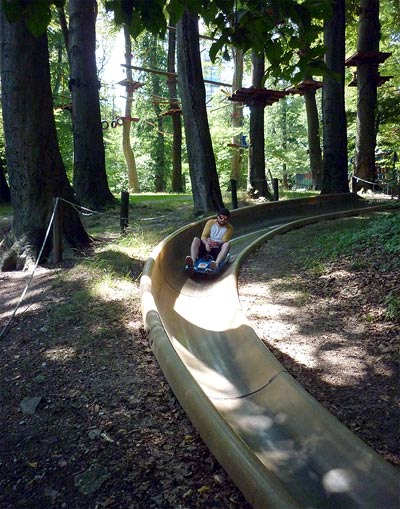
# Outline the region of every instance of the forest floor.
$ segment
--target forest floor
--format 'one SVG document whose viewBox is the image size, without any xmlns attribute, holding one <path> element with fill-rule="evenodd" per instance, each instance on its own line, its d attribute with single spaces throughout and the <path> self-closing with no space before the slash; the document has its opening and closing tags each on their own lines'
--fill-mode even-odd
<svg viewBox="0 0 400 509">
<path fill-rule="evenodd" d="M 130 279 L 107 284 L 98 294 L 88 290 L 94 270 L 77 261 L 64 263 L 58 268 L 38 268 L 21 309 L 7 335 L 1 341 L 0 390 L 0 420 L 3 431 L 0 436 L 0 507 L 4 509 L 49 507 L 71 509 L 129 508 L 202 509 L 250 509 L 249 505 L 205 446 L 178 403 L 163 376 L 148 344 L 140 309 L 139 280 L 145 259 L 112 251 L 107 256 L 126 257 Z M 400 466 L 398 426 L 398 368 L 394 351 L 399 338 L 398 324 L 384 318 L 382 308 L 383 299 L 400 279 L 400 273 L 387 272 L 387 262 L 376 249 L 357 253 L 357 263 L 343 256 L 325 267 L 323 272 L 310 272 L 296 260 L 296 249 L 319 231 L 319 225 L 304 228 L 273 239 L 263 246 L 244 263 L 239 277 L 239 293 L 243 308 L 259 335 L 292 375 L 333 414 L 388 461 Z M 27 282 L 28 274 L 20 272 L 0 273 L 0 330 L 6 324 Z M 323 227 L 333 229 L 336 220 Z"/>
</svg>

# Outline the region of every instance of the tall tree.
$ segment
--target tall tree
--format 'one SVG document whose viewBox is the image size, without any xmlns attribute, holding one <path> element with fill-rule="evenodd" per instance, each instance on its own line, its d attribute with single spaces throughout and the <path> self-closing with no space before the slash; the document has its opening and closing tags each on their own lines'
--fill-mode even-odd
<svg viewBox="0 0 400 509">
<path fill-rule="evenodd" d="M 287 115 L 288 105 L 285 97 L 280 100 L 280 109 L 282 121 L 282 148 L 285 154 L 287 151 L 288 133 L 287 124 L 288 118 L 287 120 Z M 282 164 L 282 184 L 284 189 L 288 189 L 289 187 L 287 168 L 287 166 L 285 159 Z"/>
<path fill-rule="evenodd" d="M 254 100 L 249 104 L 250 110 L 250 138 L 249 161 L 249 191 L 252 195 L 266 197 L 270 195 L 266 179 L 265 170 L 264 113 L 265 103 L 261 100 Z M 265 60 L 263 55 L 258 55 L 253 50 L 252 57 L 252 86 L 255 88 L 261 88 L 264 76 L 265 67 Z"/>
<path fill-rule="evenodd" d="M 240 172 L 242 164 L 244 151 L 242 140 L 243 132 L 238 130 L 243 126 L 243 104 L 235 101 L 232 104 L 232 125 L 234 132 L 232 143 L 233 147 L 231 165 L 231 181 L 236 182 L 232 185 L 236 185 L 240 178 Z M 233 48 L 233 54 L 234 70 L 232 82 L 232 91 L 234 92 L 242 87 L 243 77 L 243 51 L 237 48 Z"/>
<path fill-rule="evenodd" d="M 324 172 L 321 192 L 325 194 L 330 193 L 342 193 L 349 192 L 348 179 L 347 136 L 347 130 L 345 110 L 344 82 L 345 72 L 345 0 L 333 0 L 333 12 L 329 20 L 325 21 L 324 32 L 324 38 L 326 49 L 326 64 L 331 73 L 324 78 L 322 99 L 324 151 Z"/>
<path fill-rule="evenodd" d="M 96 49 L 96 40 L 95 27 L 97 11 L 97 5 L 96 0 L 69 0 L 69 45 L 68 49 L 70 62 L 70 87 L 72 95 L 72 109 L 74 144 L 74 166 L 73 185 L 77 198 L 83 205 L 94 208 L 98 208 L 113 203 L 115 199 L 109 189 L 105 166 L 105 157 L 99 100 L 99 82 L 97 74 L 95 53 Z"/>
<path fill-rule="evenodd" d="M 34 37 L 22 18 L 10 23 L 6 18 L 3 6 L 0 11 L 2 107 L 6 148 L 6 157 L 10 183 L 11 197 L 14 214 L 12 231 L 7 239 L 7 244 L 10 248 L 2 263 L 3 267 L 20 268 L 36 258 L 41 248 L 52 212 L 54 197 L 60 196 L 69 201 L 74 201 L 73 192 L 69 184 L 59 150 L 54 118 L 50 82 L 48 43 L 46 33 Z M 86 245 L 91 241 L 81 223 L 78 213 L 71 206 L 64 206 L 62 216 L 62 232 L 65 240 L 74 247 Z M 48 244 L 44 250 L 44 255 L 48 254 L 50 247 Z"/>
<path fill-rule="evenodd" d="M 374 182 L 376 177 L 375 164 L 377 101 L 377 87 L 379 76 L 378 67 L 380 34 L 379 11 L 379 0 L 361 0 L 358 28 L 358 34 L 357 53 L 368 58 L 360 58 L 357 64 L 357 89 L 358 93 L 355 168 L 355 175 L 368 182 Z M 361 182 L 363 187 L 370 187 L 368 183 Z"/>
<path fill-rule="evenodd" d="M 136 193 L 140 193 L 140 186 L 138 178 L 136 163 L 134 153 L 132 148 L 130 136 L 131 130 L 132 106 L 133 101 L 134 87 L 133 77 L 131 65 L 132 65 L 132 51 L 131 38 L 128 26 L 124 24 L 123 29 L 124 33 L 125 49 L 126 81 L 126 92 L 125 113 L 123 121 L 122 147 L 127 166 L 129 191 Z"/>
<path fill-rule="evenodd" d="M 160 75 L 156 73 L 151 73 L 150 81 L 151 79 L 152 94 L 154 98 L 153 105 L 153 109 L 156 117 L 157 129 L 156 141 L 153 154 L 154 170 L 154 176 L 155 192 L 165 192 L 165 149 L 164 126 L 164 118 L 161 114 L 160 102 L 162 94 L 160 79 Z M 150 46 L 149 51 L 149 62 L 151 70 L 159 68 L 158 56 L 159 48 L 157 44 L 157 40 L 153 35 L 149 39 Z"/>
<path fill-rule="evenodd" d="M 312 87 L 304 90 L 304 98 L 307 121 L 307 128 L 308 146 L 310 170 L 312 175 L 314 187 L 315 190 L 321 190 L 323 174 L 323 165 L 320 136 L 320 127 L 318 111 L 316 100 L 316 89 Z"/>
<path fill-rule="evenodd" d="M 215 158 L 213 150 L 207 116 L 204 84 L 201 65 L 199 39 L 198 16 L 185 8 L 182 18 L 177 24 L 178 81 L 182 102 L 182 106 L 186 137 L 187 149 L 194 204 L 194 210 L 196 214 L 202 214 L 218 209 L 223 203 L 216 168 Z"/>
<path fill-rule="evenodd" d="M 181 111 L 179 107 L 178 96 L 176 72 L 176 67 L 175 63 L 176 59 L 176 32 L 174 23 L 171 19 L 170 26 L 171 28 L 168 34 L 168 46 L 167 69 L 168 73 L 170 73 L 167 81 L 169 98 L 169 105 L 171 112 L 173 131 L 172 164 L 172 169 L 171 186 L 173 192 L 183 192 L 182 161 L 182 132 Z"/>
</svg>

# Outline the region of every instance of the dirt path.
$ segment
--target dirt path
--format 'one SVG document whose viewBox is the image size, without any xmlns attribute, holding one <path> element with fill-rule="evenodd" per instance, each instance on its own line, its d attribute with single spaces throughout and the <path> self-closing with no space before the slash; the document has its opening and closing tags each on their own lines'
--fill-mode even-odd
<svg viewBox="0 0 400 509">
<path fill-rule="evenodd" d="M 162 374 L 148 345 L 141 317 L 138 283 L 143 264 L 142 260 L 130 259 L 131 282 L 129 299 L 119 297 L 118 288 L 105 288 L 100 296 L 87 290 L 92 274 L 83 270 L 63 269 L 61 279 L 57 270 L 39 269 L 19 316 L 5 339 L 1 341 L 0 390 L 0 416 L 3 432 L 0 436 L 0 507 L 4 509 L 48 507 L 74 509 L 122 508 L 209 509 L 250 509 L 248 504 L 209 452 L 177 402 Z M 354 269 L 351 260 L 342 259 L 322 273 L 309 273 L 299 266 L 293 253 L 301 239 L 299 230 L 269 242 L 246 262 L 241 273 L 239 284 L 242 305 L 260 336 L 299 382 L 345 424 L 393 464 L 400 465 L 398 430 L 398 369 L 394 353 L 398 336 L 398 325 L 382 318 L 382 296 L 399 276 L 380 271 L 379 253 L 365 253 L 365 257 L 378 260 L 375 268 Z M 6 323 L 25 285 L 28 274 L 3 272 L 0 276 L 0 328 Z"/>
<path fill-rule="evenodd" d="M 319 271 L 305 270 L 296 258 L 296 246 L 304 245 L 308 238 L 318 234 L 322 228 L 331 229 L 332 223 L 325 226 L 315 225 L 277 237 L 263 246 L 244 263 L 239 280 L 240 301 L 244 310 L 259 336 L 300 384 L 342 422 L 388 461 L 400 466 L 399 359 L 399 324 L 387 319 L 384 313 L 384 297 L 399 286 L 400 270 L 389 266 L 391 262 L 383 258 L 380 252 L 370 249 L 358 254 L 357 264 L 353 258 L 343 257 Z"/>
</svg>

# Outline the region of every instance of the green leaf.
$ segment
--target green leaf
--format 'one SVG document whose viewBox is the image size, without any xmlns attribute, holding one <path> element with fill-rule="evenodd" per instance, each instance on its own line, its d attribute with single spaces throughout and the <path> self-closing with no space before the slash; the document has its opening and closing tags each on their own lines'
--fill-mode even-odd
<svg viewBox="0 0 400 509">
<path fill-rule="evenodd" d="M 2 7 L 4 11 L 5 15 L 7 19 L 10 23 L 16 22 L 21 17 L 23 12 L 23 8 L 20 2 L 19 1 L 3 0 L 2 1 Z"/>
<path fill-rule="evenodd" d="M 28 28 L 35 37 L 39 37 L 45 33 L 48 25 L 51 20 L 51 14 L 50 3 L 46 0 L 38 0 L 32 4 L 27 7 L 24 14 L 25 22 Z"/>
</svg>

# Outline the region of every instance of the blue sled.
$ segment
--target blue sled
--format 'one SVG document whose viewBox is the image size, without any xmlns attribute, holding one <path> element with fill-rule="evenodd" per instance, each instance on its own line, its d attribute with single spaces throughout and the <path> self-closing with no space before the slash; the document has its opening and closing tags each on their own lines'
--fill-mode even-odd
<svg viewBox="0 0 400 509">
<path fill-rule="evenodd" d="M 198 275 L 215 276 L 219 274 L 228 264 L 230 259 L 230 254 L 228 253 L 224 260 L 220 263 L 216 269 L 211 269 L 210 266 L 211 263 L 214 259 L 210 256 L 203 258 L 197 258 L 195 262 L 193 267 L 189 266 L 190 265 L 185 265 L 185 271 L 191 275 Z"/>
</svg>

